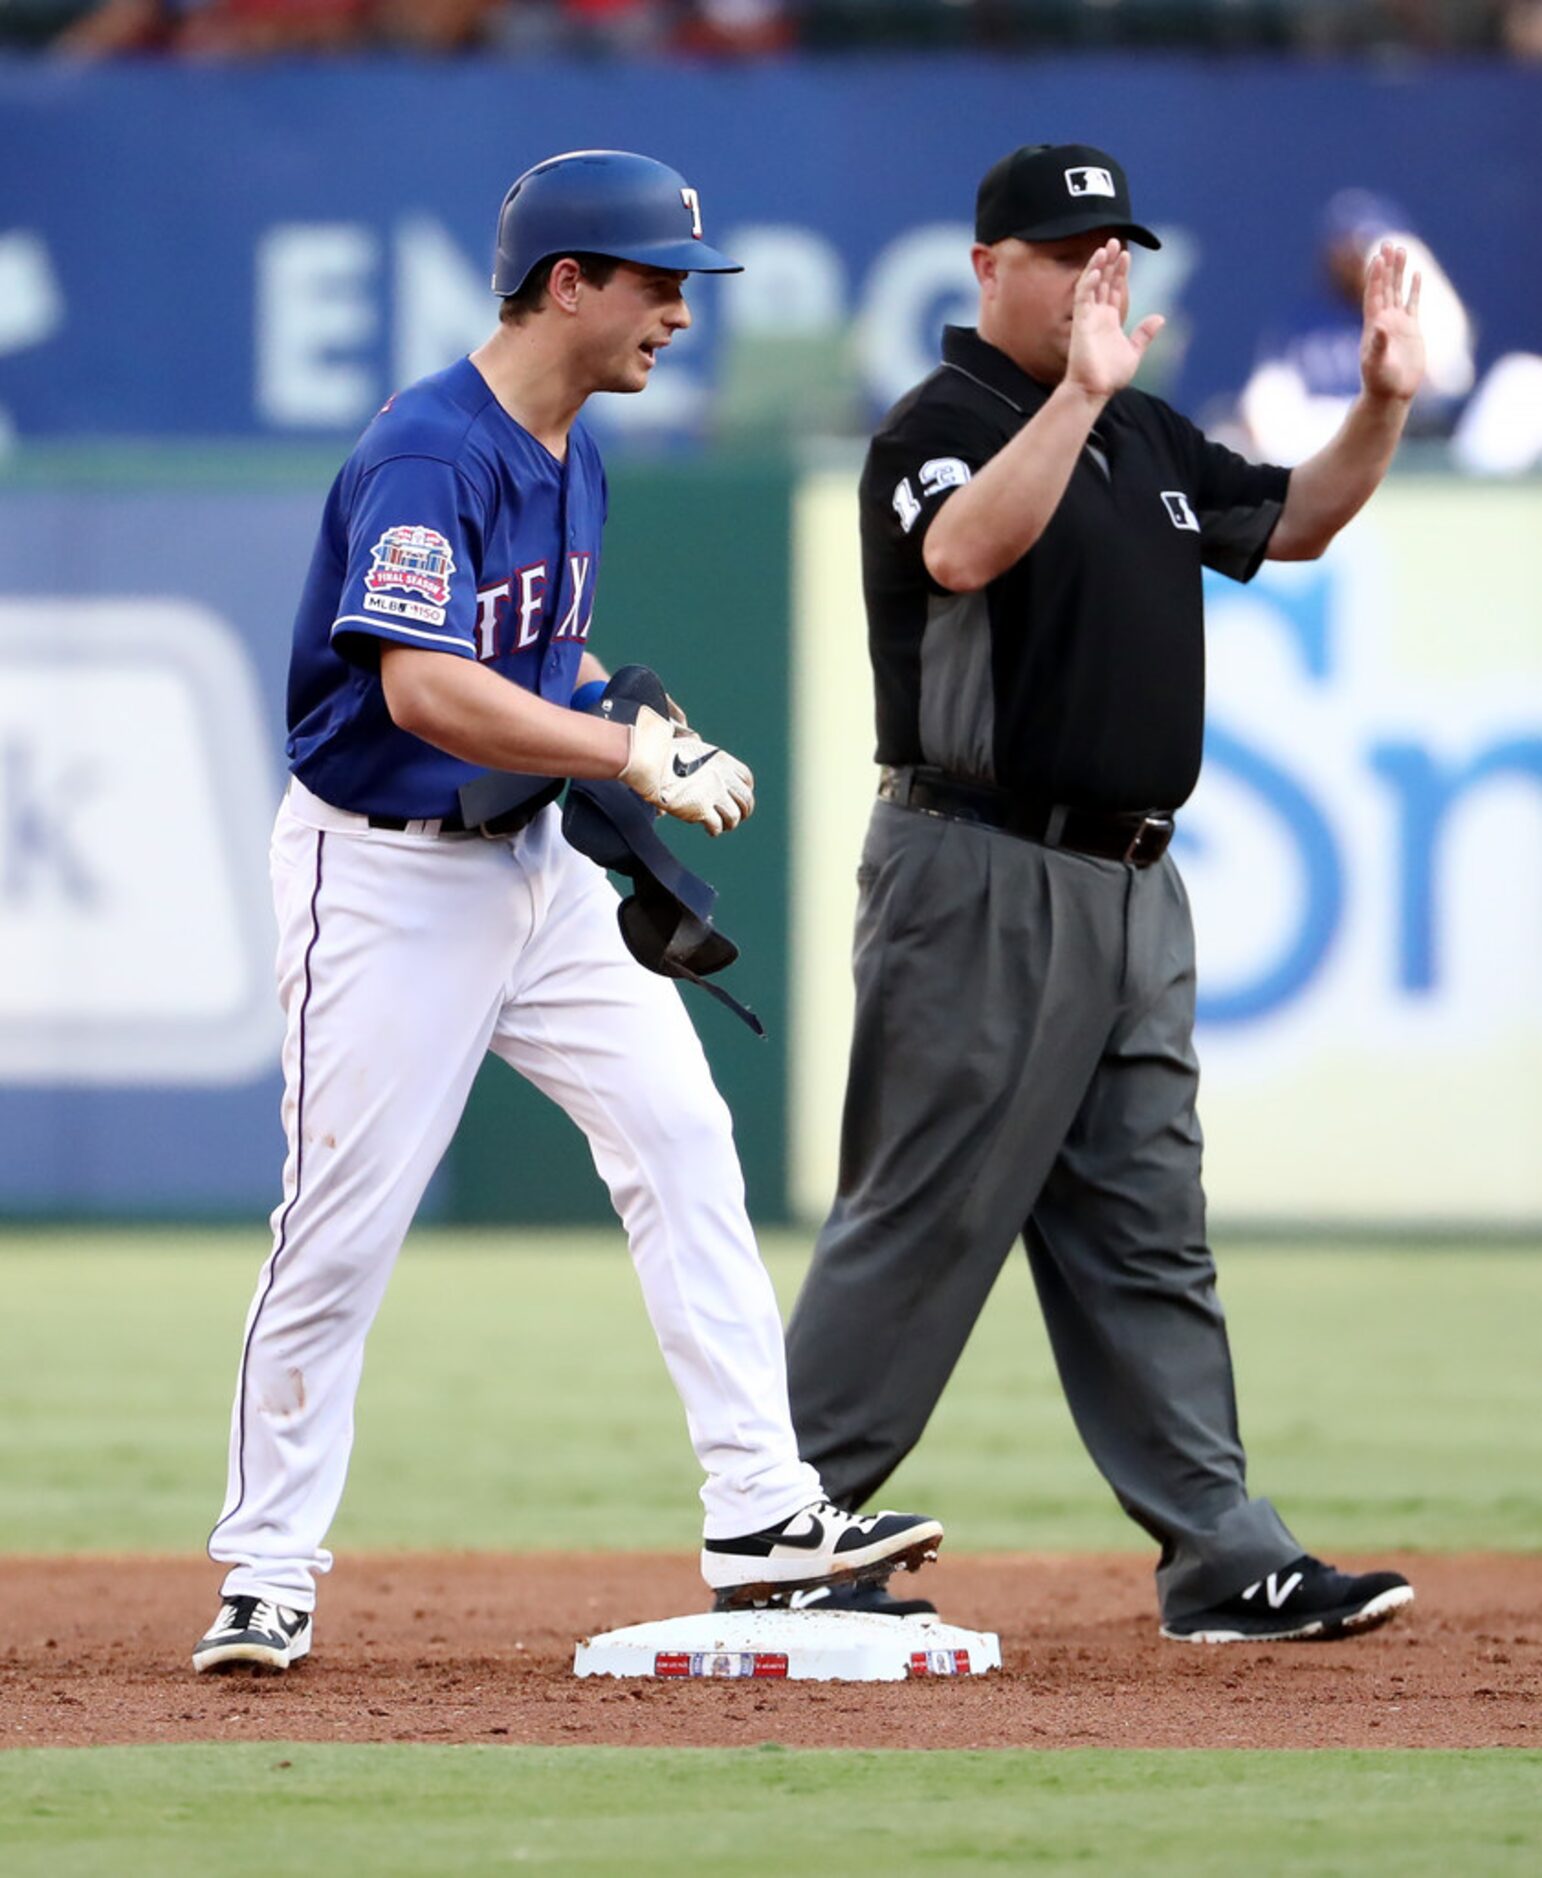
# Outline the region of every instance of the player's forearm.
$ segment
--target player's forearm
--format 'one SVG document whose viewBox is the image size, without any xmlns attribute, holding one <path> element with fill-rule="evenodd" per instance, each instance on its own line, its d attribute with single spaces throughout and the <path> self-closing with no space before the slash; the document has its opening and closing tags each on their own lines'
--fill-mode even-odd
<svg viewBox="0 0 1542 1878">
<path fill-rule="evenodd" d="M 629 735 L 626 727 L 546 702 L 480 665 L 444 654 L 388 645 L 381 652 L 381 679 L 392 720 L 401 728 L 453 756 L 480 767 L 540 775 L 597 778 L 616 778 L 629 758 Z"/>
<path fill-rule="evenodd" d="M 1270 543 L 1268 557 L 1275 560 L 1305 560 L 1319 557 L 1339 531 L 1363 507 L 1385 476 L 1403 431 L 1409 406 L 1407 399 L 1375 396 L 1362 390 L 1335 435 L 1321 450 L 1293 469 L 1283 512 Z"/>
<path fill-rule="evenodd" d="M 978 591 L 1016 562 L 1036 543 L 1057 509 L 1092 427 L 1107 400 L 1065 382 L 1058 386 L 1031 421 L 941 507 L 926 536 L 923 552 L 928 571 L 942 587 L 958 592 Z"/>
</svg>

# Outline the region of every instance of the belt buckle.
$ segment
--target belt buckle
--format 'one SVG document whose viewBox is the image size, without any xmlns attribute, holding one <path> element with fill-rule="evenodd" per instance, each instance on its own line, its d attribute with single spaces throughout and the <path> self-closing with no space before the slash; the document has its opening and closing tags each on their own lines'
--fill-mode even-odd
<svg viewBox="0 0 1542 1878">
<path fill-rule="evenodd" d="M 1126 864 L 1140 865 L 1142 845 L 1150 834 L 1157 832 L 1171 833 L 1172 817 L 1162 814 L 1148 814 L 1143 817 L 1122 858 Z M 1159 850 L 1155 860 L 1164 850 Z"/>
<path fill-rule="evenodd" d="M 523 832 L 532 824 L 540 810 L 527 813 L 528 805 L 521 804 L 477 825 L 473 832 L 490 841 L 505 841 Z"/>
</svg>

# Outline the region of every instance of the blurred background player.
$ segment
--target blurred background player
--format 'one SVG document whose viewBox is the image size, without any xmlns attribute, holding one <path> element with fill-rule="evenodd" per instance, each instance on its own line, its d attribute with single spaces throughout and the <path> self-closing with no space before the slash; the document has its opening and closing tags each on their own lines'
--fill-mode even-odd
<svg viewBox="0 0 1542 1878">
<path fill-rule="evenodd" d="M 1408 436 L 1449 437 L 1475 380 L 1473 323 L 1459 295 L 1404 209 L 1387 197 L 1359 187 L 1338 191 L 1326 204 L 1319 223 L 1318 284 L 1260 339 L 1257 364 L 1238 400 L 1249 452 L 1260 459 L 1294 466 L 1329 442 L 1361 390 L 1362 304 L 1367 263 L 1385 241 L 1403 250 L 1421 282 L 1420 318 L 1427 349 L 1427 372 L 1408 412 Z"/>
<path fill-rule="evenodd" d="M 1318 286 L 1260 340 L 1257 365 L 1237 401 L 1237 447 L 1256 458 L 1292 466 L 1321 448 L 1335 432 L 1359 391 L 1360 303 L 1365 266 L 1380 244 L 1389 241 L 1406 252 L 1423 285 L 1420 312 L 1429 361 L 1426 377 L 1411 405 L 1407 428 L 1410 439 L 1447 444 L 1454 466 L 1478 475 L 1520 475 L 1542 463 L 1542 353 L 1520 350 L 1506 351 L 1477 376 L 1477 323 L 1405 208 L 1385 195 L 1358 187 L 1340 190 L 1326 204 L 1319 223 Z"/>
</svg>

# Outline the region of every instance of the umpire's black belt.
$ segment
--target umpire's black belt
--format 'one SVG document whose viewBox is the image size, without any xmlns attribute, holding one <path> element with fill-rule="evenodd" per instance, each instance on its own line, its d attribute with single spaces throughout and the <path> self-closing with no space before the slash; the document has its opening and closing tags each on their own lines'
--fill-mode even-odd
<svg viewBox="0 0 1542 1878">
<path fill-rule="evenodd" d="M 997 829 L 1044 846 L 1120 861 L 1144 868 L 1162 858 L 1175 828 L 1172 814 L 1164 811 L 1104 811 L 1033 801 L 987 784 L 964 782 L 934 768 L 906 766 L 882 769 L 878 792 L 880 799 L 923 813 Z"/>
</svg>

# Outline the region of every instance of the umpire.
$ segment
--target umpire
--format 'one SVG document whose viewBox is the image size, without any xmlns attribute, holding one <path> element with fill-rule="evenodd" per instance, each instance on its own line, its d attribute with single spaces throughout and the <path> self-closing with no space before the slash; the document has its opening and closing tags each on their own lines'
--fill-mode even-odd
<svg viewBox="0 0 1542 1878">
<path fill-rule="evenodd" d="M 1163 322 L 1153 315 L 1127 334 L 1129 243 L 1160 245 L 1133 217 L 1124 171 L 1090 146 L 1039 146 L 1007 155 L 980 184 L 972 258 L 980 293 L 978 330 L 947 328 L 940 366 L 888 413 L 870 448 L 860 487 L 861 539 L 882 779 L 860 866 L 855 952 L 856 1002 L 837 1195 L 788 1331 L 791 1399 L 802 1450 L 840 1504 L 864 1503 L 918 1440 L 1015 1239 L 1022 1234 L 1064 1389 L 1081 1437 L 1127 1513 L 1156 1539 L 1163 1635 L 1199 1641 L 1273 1640 L 1370 1628 L 1413 1597 L 1396 1573 L 1349 1576 L 1306 1555 L 1269 1501 L 1248 1497 L 1226 1330 L 1205 1233 L 1194 1043 L 1194 949 L 1187 897 L 1167 844 L 1200 770 L 1203 715 L 1202 568 L 1247 581 L 1265 559 L 1315 559 L 1373 492 L 1390 462 L 1423 367 L 1416 274 L 1405 293 L 1406 256 L 1384 245 L 1366 270 L 1361 392 L 1334 441 L 1294 471 L 1246 463 L 1129 381 Z M 880 1597 L 865 1608 L 916 1610 Z"/>
</svg>

